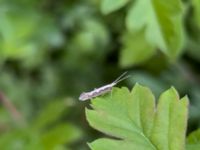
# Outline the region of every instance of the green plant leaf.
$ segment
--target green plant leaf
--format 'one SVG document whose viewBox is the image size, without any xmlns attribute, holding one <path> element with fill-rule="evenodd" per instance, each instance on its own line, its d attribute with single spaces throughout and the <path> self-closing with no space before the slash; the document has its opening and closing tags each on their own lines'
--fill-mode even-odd
<svg viewBox="0 0 200 150">
<path fill-rule="evenodd" d="M 159 101 L 157 107 L 157 112 L 154 121 L 154 125 L 152 129 L 152 133 L 151 136 L 152 142 L 156 145 L 158 149 L 166 150 L 170 149 L 175 150 L 180 149 L 184 149 L 185 145 L 185 135 L 187 122 L 188 108 L 188 101 L 187 97 L 185 97 L 180 100 L 178 94 L 174 88 L 171 88 L 171 89 L 163 93 L 159 99 Z"/>
<path fill-rule="evenodd" d="M 101 4 L 101 9 L 104 14 L 108 14 L 121 8 L 126 5 L 129 1 L 130 0 L 103 0 Z"/>
<path fill-rule="evenodd" d="M 86 109 L 86 113 L 87 119 L 90 125 L 96 129 L 102 132 L 118 139 L 119 140 L 114 139 L 106 138 L 99 139 L 89 144 L 90 148 L 93 150 L 99 150 L 122 149 L 131 150 L 135 149 L 140 150 L 155 150 L 153 149 L 167 150 L 172 149 L 170 150 L 184 149 L 185 135 L 187 121 L 188 107 L 188 100 L 186 96 L 180 100 L 178 95 L 175 89 L 171 88 L 165 92 L 161 95 L 158 102 L 157 107 L 155 107 L 155 100 L 153 95 L 151 91 L 147 88 L 140 85 L 136 84 L 131 92 L 126 88 L 114 88 L 111 95 L 96 98 L 91 101 L 93 110 Z"/>
<path fill-rule="evenodd" d="M 158 0 L 148 0 L 146 1 L 138 0 L 130 7 L 126 20 L 126 24 L 127 28 L 131 31 L 136 31 L 145 29 L 145 32 L 146 40 L 157 47 L 161 50 L 171 58 L 176 58 L 180 53 L 182 49 L 183 43 L 183 26 L 182 19 L 183 15 L 182 6 L 182 2 L 179 0 L 166 0 L 162 1 Z"/>
<path fill-rule="evenodd" d="M 187 138 L 187 150 L 199 150 L 200 148 L 200 129 L 199 129 L 195 131 L 192 132 L 192 134 L 191 132 Z"/>
<path fill-rule="evenodd" d="M 156 50 L 155 48 L 146 41 L 144 37 L 144 33 L 142 32 L 138 32 L 140 33 L 128 33 L 124 35 L 123 40 L 123 47 L 121 51 L 120 58 L 120 65 L 123 67 L 129 67 L 133 65 L 137 65 L 141 63 L 142 63 L 150 58 L 155 54 Z"/>
<path fill-rule="evenodd" d="M 200 28 L 200 1 L 198 0 L 192 0 L 192 4 L 194 9 L 194 18 L 199 28 Z"/>
</svg>

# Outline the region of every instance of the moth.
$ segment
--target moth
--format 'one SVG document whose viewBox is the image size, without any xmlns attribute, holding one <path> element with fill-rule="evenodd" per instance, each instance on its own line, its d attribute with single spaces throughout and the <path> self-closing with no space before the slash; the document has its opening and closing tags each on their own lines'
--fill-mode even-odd
<svg viewBox="0 0 200 150">
<path fill-rule="evenodd" d="M 95 88 L 93 91 L 87 92 L 80 93 L 82 94 L 79 96 L 79 100 L 82 101 L 88 100 L 93 98 L 104 94 L 110 92 L 115 85 L 125 79 L 131 76 L 125 76 L 127 72 L 125 72 L 119 76 L 116 80 L 111 83 L 98 88 Z"/>
</svg>

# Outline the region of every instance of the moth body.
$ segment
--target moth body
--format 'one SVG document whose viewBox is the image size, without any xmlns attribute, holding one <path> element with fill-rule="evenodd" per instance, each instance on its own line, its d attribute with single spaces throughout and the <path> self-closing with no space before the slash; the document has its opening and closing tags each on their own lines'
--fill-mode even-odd
<svg viewBox="0 0 200 150">
<path fill-rule="evenodd" d="M 79 96 L 79 100 L 82 101 L 88 100 L 104 94 L 110 92 L 115 85 L 121 81 L 127 78 L 128 77 L 130 76 L 127 76 L 123 78 L 122 78 L 126 73 L 126 72 L 124 73 L 113 82 L 109 84 L 103 86 L 95 89 L 92 91 L 88 92 L 84 92 Z"/>
<path fill-rule="evenodd" d="M 107 85 L 106 85 L 99 88 L 92 90 L 94 91 L 88 92 L 84 92 L 80 95 L 79 100 L 84 101 L 90 99 L 91 99 L 100 95 L 102 95 L 111 91 L 113 86 L 116 85 L 112 83 Z"/>
</svg>

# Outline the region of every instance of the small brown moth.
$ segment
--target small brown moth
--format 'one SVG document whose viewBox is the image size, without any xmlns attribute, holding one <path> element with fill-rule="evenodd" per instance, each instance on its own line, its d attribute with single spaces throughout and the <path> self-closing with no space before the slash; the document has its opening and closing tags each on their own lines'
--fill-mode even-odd
<svg viewBox="0 0 200 150">
<path fill-rule="evenodd" d="M 98 96 L 102 95 L 111 91 L 113 87 L 114 86 L 118 83 L 127 78 L 131 76 L 125 76 L 127 72 L 125 72 L 119 76 L 116 80 L 111 83 L 101 87 L 97 88 L 96 88 L 92 91 L 88 92 L 84 92 L 79 96 L 79 100 L 82 101 L 88 100 Z"/>
</svg>

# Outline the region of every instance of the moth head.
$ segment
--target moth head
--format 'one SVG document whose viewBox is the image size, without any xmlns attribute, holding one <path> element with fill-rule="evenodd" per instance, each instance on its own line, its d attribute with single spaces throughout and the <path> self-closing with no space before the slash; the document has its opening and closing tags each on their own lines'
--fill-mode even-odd
<svg viewBox="0 0 200 150">
<path fill-rule="evenodd" d="M 89 97 L 87 93 L 84 92 L 80 94 L 82 95 L 79 96 L 79 100 L 84 101 L 89 99 Z"/>
</svg>

